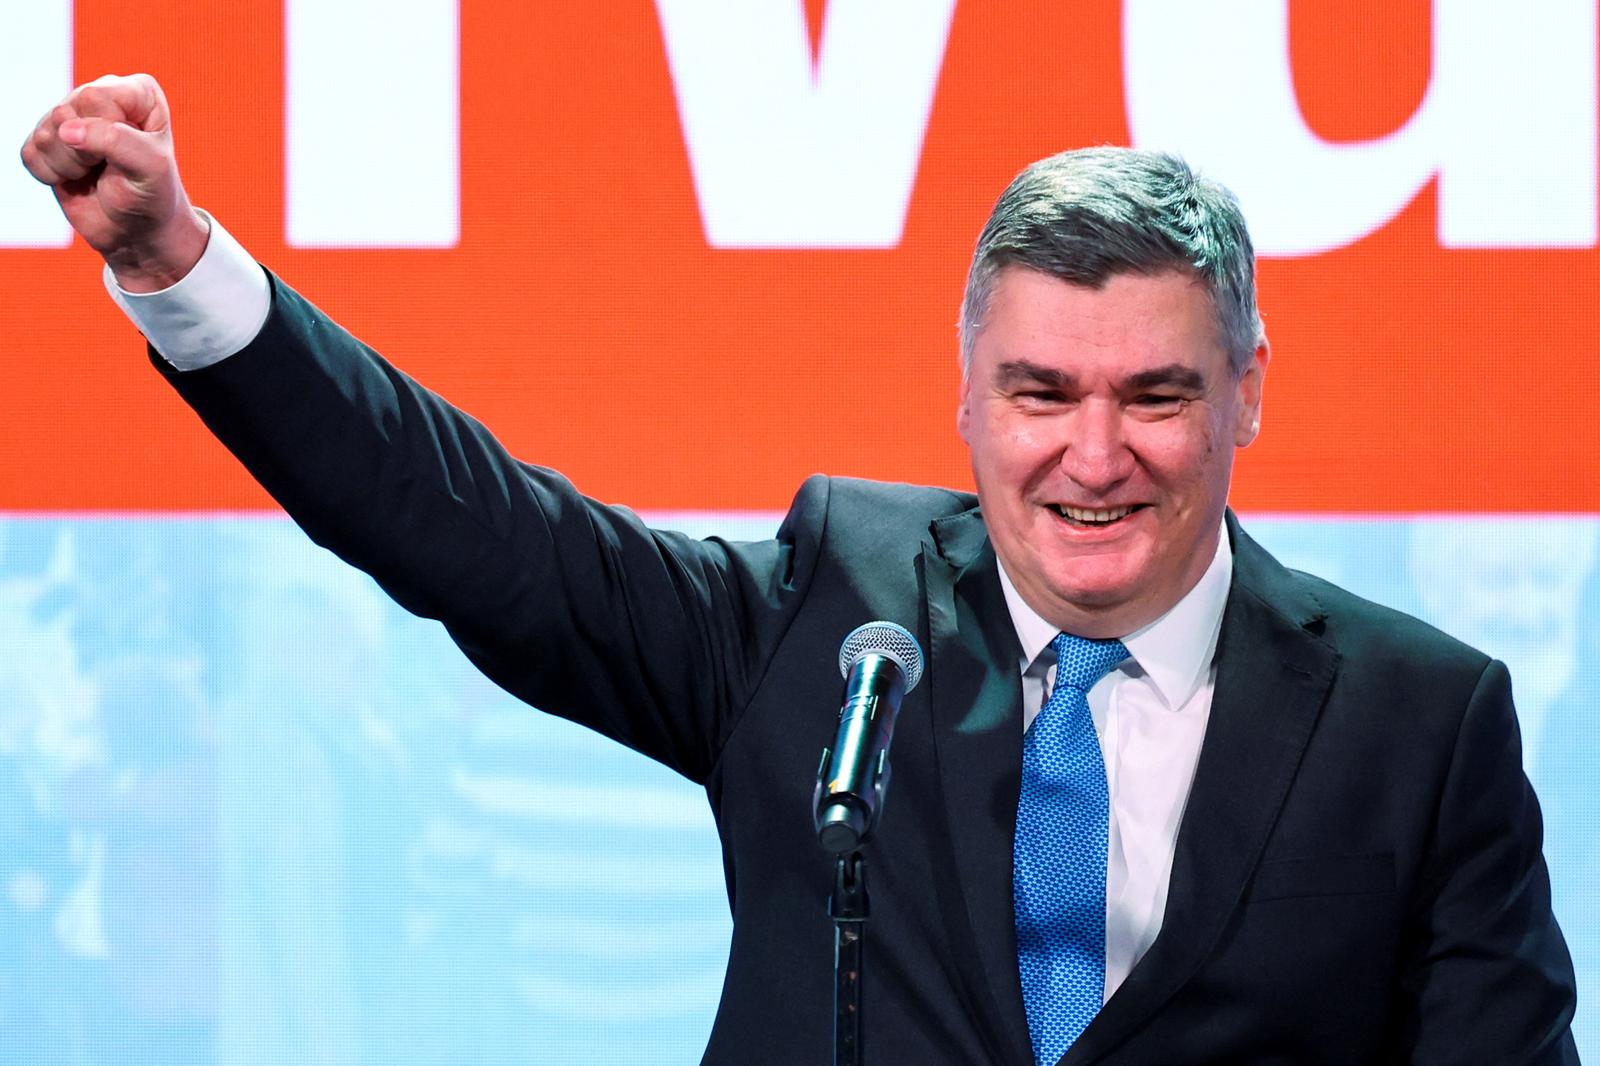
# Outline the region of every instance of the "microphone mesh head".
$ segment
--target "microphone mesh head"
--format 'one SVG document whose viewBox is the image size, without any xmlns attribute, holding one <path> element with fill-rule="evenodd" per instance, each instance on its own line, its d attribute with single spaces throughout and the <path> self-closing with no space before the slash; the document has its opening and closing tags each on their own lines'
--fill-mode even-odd
<svg viewBox="0 0 1600 1066">
<path fill-rule="evenodd" d="M 878 620 L 860 626 L 847 635 L 840 649 L 839 660 L 841 675 L 848 678 L 850 670 L 862 655 L 872 653 L 882 654 L 896 662 L 906 674 L 906 693 L 915 688 L 923 674 L 924 660 L 922 651 L 914 636 L 902 626 L 891 622 Z"/>
</svg>

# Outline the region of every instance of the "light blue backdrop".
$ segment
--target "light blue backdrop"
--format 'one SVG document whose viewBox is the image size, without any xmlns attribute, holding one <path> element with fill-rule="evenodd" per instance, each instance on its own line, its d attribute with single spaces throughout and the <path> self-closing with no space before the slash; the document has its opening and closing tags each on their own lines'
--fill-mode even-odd
<svg viewBox="0 0 1600 1066">
<path fill-rule="evenodd" d="M 700 791 L 666 770 L 573 726 L 529 711 L 477 676 L 435 625 L 403 614 L 373 586 L 276 518 L 7 518 L 0 526 L 0 1056 L 0 1063 L 139 1066 L 508 1065 L 523 1063 L 688 1063 L 698 1061 L 718 997 L 729 931 L 716 838 Z M 1579 1046 L 1600 1057 L 1600 793 L 1590 769 L 1600 764 L 1600 590 L 1595 589 L 1596 518 L 1338 520 L 1256 516 L 1246 526 L 1283 560 L 1432 621 L 1511 664 L 1527 743 L 1526 764 L 1544 803 L 1557 906 L 1580 970 Z M 656 524 L 745 538 L 770 535 L 775 516 L 657 515 Z"/>
</svg>

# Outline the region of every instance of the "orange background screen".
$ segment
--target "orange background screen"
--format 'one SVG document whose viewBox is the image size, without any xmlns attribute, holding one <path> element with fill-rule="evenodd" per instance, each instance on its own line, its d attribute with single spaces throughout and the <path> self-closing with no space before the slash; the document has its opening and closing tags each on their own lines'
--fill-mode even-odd
<svg viewBox="0 0 1600 1066">
<path fill-rule="evenodd" d="M 282 2 L 142 3 L 131 27 L 127 4 L 82 0 L 75 5 L 75 79 L 146 69 L 167 89 L 187 188 L 262 261 L 407 371 L 489 424 L 518 456 L 565 470 L 589 494 L 643 508 L 778 509 L 811 471 L 965 486 L 970 480 L 953 416 L 958 373 L 954 324 L 971 245 L 997 193 L 1026 162 L 1066 147 L 1128 141 L 1117 3 L 966 2 L 956 7 L 900 244 L 885 250 L 743 250 L 711 248 L 701 222 L 660 24 L 652 4 L 537 4 L 468 0 L 460 10 L 460 242 L 448 250 L 320 250 L 289 247 L 284 230 L 284 56 Z M 1361 241 L 1324 255 L 1261 262 L 1260 300 L 1273 350 L 1262 438 L 1238 463 L 1233 503 L 1240 509 L 1331 512 L 1600 510 L 1600 456 L 1589 388 L 1596 348 L 1600 250 L 1441 249 L 1432 184 L 1395 218 Z M 5 369 L 7 418 L 0 422 L 0 503 L 13 510 L 210 510 L 272 506 L 145 364 L 135 332 L 100 290 L 95 256 L 82 247 L 0 249 L 0 317 L 12 349 Z M 1309 126 L 1328 141 L 1372 139 L 1401 125 L 1429 85 L 1429 4 L 1296 0 L 1289 39 L 1299 106 Z M 350 158 L 347 177 L 356 185 L 405 181 L 406 144 L 386 158 Z M 826 5 L 807 5 L 814 26 Z"/>
</svg>

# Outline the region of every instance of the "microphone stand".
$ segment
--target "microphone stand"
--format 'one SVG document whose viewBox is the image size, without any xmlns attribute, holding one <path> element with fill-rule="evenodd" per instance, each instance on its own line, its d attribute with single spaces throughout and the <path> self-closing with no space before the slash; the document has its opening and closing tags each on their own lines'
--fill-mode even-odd
<svg viewBox="0 0 1600 1066">
<path fill-rule="evenodd" d="M 846 682 L 834 746 L 824 749 L 813 795 L 813 808 L 819 844 L 837 860 L 828 912 L 834 923 L 834 1066 L 863 1066 L 865 1025 L 863 1009 L 865 923 L 869 915 L 865 862 L 861 850 L 877 820 L 889 782 L 889 744 L 902 697 L 914 687 L 924 668 L 921 649 L 911 632 L 891 622 L 874 621 L 849 633 L 840 649 L 839 666 Z"/>
<path fill-rule="evenodd" d="M 864 1066 L 863 1038 L 864 1028 L 862 996 L 865 923 L 869 915 L 865 861 L 859 850 L 838 857 L 835 878 L 828 909 L 835 925 L 834 1040 L 834 1066 Z"/>
</svg>

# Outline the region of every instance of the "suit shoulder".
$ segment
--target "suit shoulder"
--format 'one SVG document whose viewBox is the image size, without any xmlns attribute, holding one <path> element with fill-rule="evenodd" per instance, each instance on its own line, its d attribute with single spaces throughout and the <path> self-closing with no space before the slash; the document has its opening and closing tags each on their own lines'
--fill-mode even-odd
<svg viewBox="0 0 1600 1066">
<path fill-rule="evenodd" d="M 1478 677 L 1491 661 L 1488 655 L 1419 618 L 1365 598 L 1317 576 L 1293 569 L 1288 572 L 1327 612 L 1323 622 L 1326 638 L 1336 645 L 1347 661 L 1391 668 L 1456 673 Z"/>
<path fill-rule="evenodd" d="M 797 560 L 828 560 L 853 572 L 863 567 L 893 569 L 915 556 L 923 543 L 930 540 L 932 523 L 976 508 L 976 496 L 944 488 L 815 475 L 803 482 L 781 527 L 778 539 L 794 549 Z"/>
<path fill-rule="evenodd" d="M 975 494 L 939 487 L 816 474 L 806 479 L 797 492 L 786 519 L 786 524 L 827 524 L 829 534 L 860 532 L 858 526 L 899 533 L 914 530 L 920 535 L 932 521 L 967 511 L 977 506 Z"/>
<path fill-rule="evenodd" d="M 977 505 L 976 495 L 941 487 L 843 477 L 832 477 L 827 479 L 831 483 L 836 507 L 852 510 L 863 509 L 896 515 L 903 514 L 924 522 L 969 510 Z"/>
</svg>

